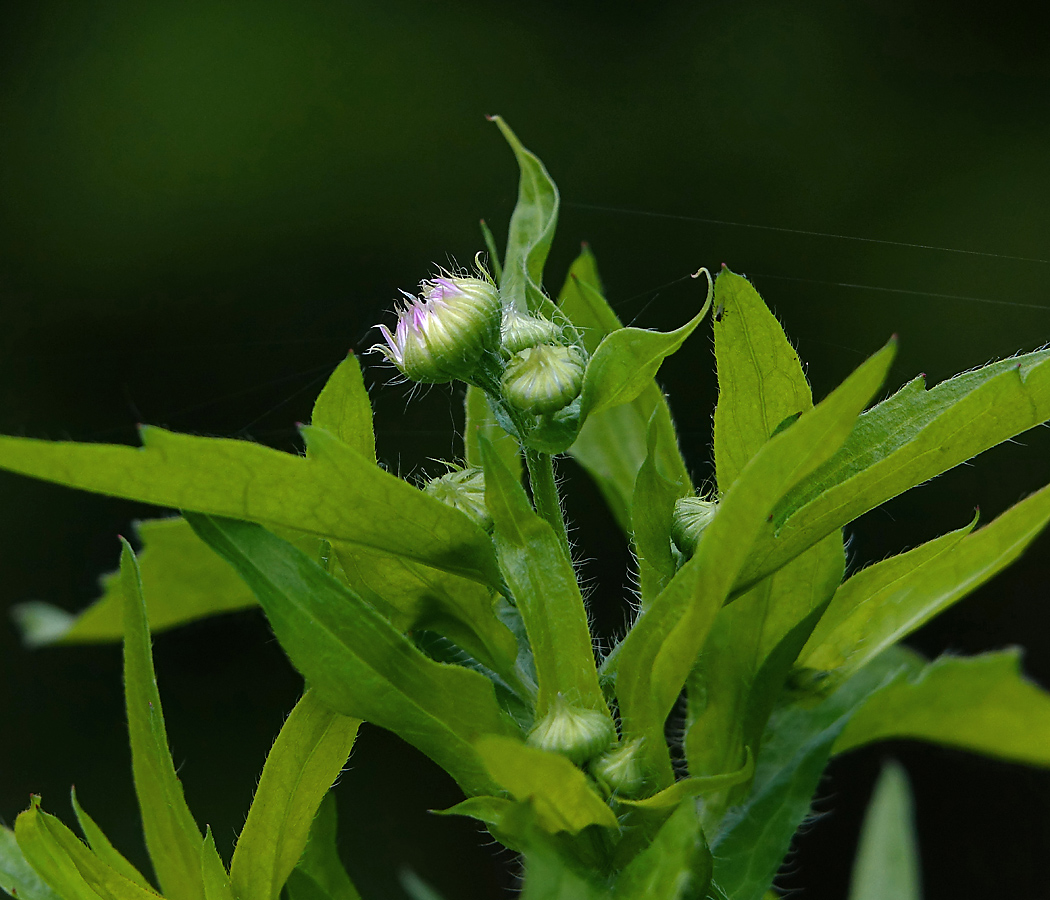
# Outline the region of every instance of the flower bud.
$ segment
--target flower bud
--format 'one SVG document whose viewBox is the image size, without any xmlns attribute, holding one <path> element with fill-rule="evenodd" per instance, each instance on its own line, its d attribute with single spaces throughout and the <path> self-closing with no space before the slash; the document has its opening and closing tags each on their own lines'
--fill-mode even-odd
<svg viewBox="0 0 1050 900">
<path fill-rule="evenodd" d="M 718 505 L 717 501 L 703 499 L 695 496 L 688 496 L 679 499 L 675 505 L 671 526 L 671 537 L 678 550 L 687 556 L 692 555 L 704 530 L 714 518 Z"/>
<path fill-rule="evenodd" d="M 516 353 L 509 361 L 503 376 L 501 386 L 504 400 L 510 405 L 525 412 L 537 414 L 552 413 L 565 407 L 579 395 L 583 383 L 584 363 L 577 348 L 558 345 L 541 344 Z"/>
<path fill-rule="evenodd" d="M 534 726 L 527 739 L 528 744 L 546 750 L 561 753 L 579 766 L 597 755 L 616 740 L 615 728 L 607 714 L 587 708 L 570 706 L 559 693 L 548 714 Z"/>
<path fill-rule="evenodd" d="M 637 796 L 643 790 L 645 778 L 637 753 L 644 738 L 639 738 L 629 743 L 618 746 L 594 760 L 590 763 L 590 770 L 595 779 L 610 793 L 629 798 Z"/>
<path fill-rule="evenodd" d="M 523 315 L 512 306 L 508 306 L 503 312 L 501 331 L 502 348 L 505 356 L 511 356 L 521 351 L 540 344 L 557 342 L 561 329 L 553 321 L 530 315 Z"/>
<path fill-rule="evenodd" d="M 483 471 L 477 467 L 469 467 L 449 472 L 438 478 L 429 481 L 423 489 L 426 493 L 467 514 L 486 530 L 490 530 L 493 523 L 486 506 L 484 493 L 485 489 Z"/>
<path fill-rule="evenodd" d="M 386 344 L 377 344 L 373 349 L 379 351 L 411 380 L 428 383 L 442 383 L 457 379 L 470 381 L 486 353 L 498 351 L 501 307 L 498 291 L 492 283 L 481 278 L 443 276 L 423 283 L 421 297 L 406 296 L 410 301 L 397 308 L 398 320 L 393 333 L 384 325 L 378 325 Z"/>
</svg>

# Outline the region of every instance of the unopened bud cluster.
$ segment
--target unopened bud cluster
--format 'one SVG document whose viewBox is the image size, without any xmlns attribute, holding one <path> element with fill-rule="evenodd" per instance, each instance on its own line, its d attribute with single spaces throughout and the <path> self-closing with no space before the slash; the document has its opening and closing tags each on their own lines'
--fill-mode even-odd
<svg viewBox="0 0 1050 900">
<path fill-rule="evenodd" d="M 441 383 L 458 380 L 479 386 L 517 412 L 539 416 L 549 415 L 565 408 L 580 395 L 587 360 L 583 349 L 566 337 L 562 326 L 542 316 L 521 312 L 512 304 L 502 304 L 497 286 L 479 265 L 478 277 L 443 275 L 423 283 L 419 297 L 409 296 L 397 308 L 398 319 L 393 331 L 383 325 L 378 326 L 385 341 L 375 347 L 410 380 L 425 383 Z"/>
<path fill-rule="evenodd" d="M 483 471 L 477 467 L 468 467 L 454 470 L 430 481 L 424 487 L 424 491 L 467 514 L 486 530 L 491 530 L 493 523 L 485 503 L 485 487 Z"/>
</svg>

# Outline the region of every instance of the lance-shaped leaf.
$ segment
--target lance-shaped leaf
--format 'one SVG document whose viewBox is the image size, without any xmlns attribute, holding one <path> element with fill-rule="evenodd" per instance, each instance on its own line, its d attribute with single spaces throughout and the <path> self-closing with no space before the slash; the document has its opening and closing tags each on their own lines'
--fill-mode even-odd
<svg viewBox="0 0 1050 900">
<path fill-rule="evenodd" d="M 330 792 L 323 799 L 311 826 L 306 847 L 296 867 L 289 877 L 287 887 L 292 900 L 310 900 L 302 895 L 306 892 L 296 890 L 295 883 L 303 878 L 309 878 L 329 900 L 360 900 L 360 896 L 340 860 L 337 847 L 337 813 L 334 795 Z"/>
<path fill-rule="evenodd" d="M 199 539 L 183 518 L 172 517 L 138 522 L 133 526 L 144 548 L 138 558 L 151 631 L 156 632 L 205 617 L 255 606 L 255 597 L 228 565 Z M 54 643 L 87 643 L 117 640 L 123 636 L 122 614 L 123 590 L 119 571 L 102 577 L 103 595 L 77 616 L 40 602 L 20 604 L 13 609 L 27 645 L 38 646 Z M 49 624 L 45 631 L 40 628 L 41 620 Z"/>
<path fill-rule="evenodd" d="M 1021 675 L 1019 649 L 1012 649 L 970 657 L 941 657 L 871 698 L 856 714 L 834 746 L 836 754 L 880 740 L 896 738 L 909 738 L 947 745 L 1006 760 L 1050 768 L 1050 694 Z"/>
<path fill-rule="evenodd" d="M 0 888 L 20 900 L 63 900 L 40 876 L 25 857 L 18 845 L 15 833 L 7 827 L 0 826 Z"/>
<path fill-rule="evenodd" d="M 746 465 L 782 423 L 812 407 L 812 395 L 797 353 L 788 340 L 781 326 L 752 285 L 744 278 L 723 267 L 715 280 L 714 303 L 721 314 L 714 327 L 719 393 L 714 419 L 714 452 L 719 491 L 726 492 Z"/>
<path fill-rule="evenodd" d="M 736 785 L 747 782 L 754 773 L 754 757 L 748 747 L 744 764 L 737 770 L 717 775 L 698 777 L 689 777 L 681 779 L 671 786 L 644 800 L 632 800 L 619 797 L 618 802 L 646 809 L 669 809 L 677 806 L 684 800 L 706 794 L 725 790 Z"/>
<path fill-rule="evenodd" d="M 812 709 L 794 705 L 782 708 L 772 718 L 747 802 L 729 814 L 717 830 L 708 832 L 715 864 L 713 877 L 726 896 L 738 900 L 762 900 L 790 847 L 792 837 L 806 815 L 834 743 L 852 714 L 867 698 L 900 676 L 905 664 L 894 654 L 889 654 L 860 671 Z"/>
<path fill-rule="evenodd" d="M 201 870 L 206 900 L 235 900 L 234 894 L 229 875 L 216 848 L 210 826 L 207 826 L 205 835 L 201 848 Z"/>
<path fill-rule="evenodd" d="M 276 900 L 288 876 L 300 858 L 306 846 L 312 820 L 322 800 L 346 762 L 355 740 L 360 720 L 345 717 L 326 707 L 312 690 L 308 690 L 286 720 L 268 756 L 246 821 L 237 842 L 230 869 L 230 877 L 234 892 L 240 900 Z"/>
<path fill-rule="evenodd" d="M 57 894 L 65 900 L 156 900 L 157 894 L 140 886 L 112 869 L 91 852 L 60 820 L 42 811 L 39 806 L 39 797 L 33 796 L 31 807 L 18 816 L 14 829 L 18 844 L 25 858 Z"/>
<path fill-rule="evenodd" d="M 1050 351 L 1044 350 L 996 363 L 955 377 L 926 392 L 920 377 L 862 416 L 853 433 L 835 456 L 781 499 L 774 513 L 775 532 L 765 536 L 738 581 L 738 590 L 776 569 L 821 538 L 891 498 L 967 460 L 981 452 L 1050 419 Z"/>
<path fill-rule="evenodd" d="M 556 227 L 559 207 L 559 196 L 557 188 L 540 160 L 522 145 L 517 137 L 501 117 L 493 116 L 489 119 L 495 122 L 513 151 L 519 166 L 520 174 L 518 198 L 510 221 L 507 249 L 504 259 L 500 290 L 504 304 L 513 304 L 520 312 L 529 311 L 534 312 L 550 304 L 541 289 L 543 270 Z"/>
<path fill-rule="evenodd" d="M 848 434 L 857 415 L 878 388 L 894 355 L 893 341 L 866 362 L 820 404 L 801 416 L 793 425 L 769 440 L 751 461 L 721 502 L 719 511 L 705 531 L 695 553 L 631 629 L 617 655 L 616 693 L 619 700 L 624 736 L 628 739 L 644 737 L 643 751 L 657 788 L 666 787 L 673 779 L 663 735 L 664 724 L 694 664 L 710 628 L 759 534 L 772 527 L 767 518 L 775 502 L 789 487 L 830 456 Z"/>
<path fill-rule="evenodd" d="M 360 363 L 352 351 L 334 371 L 314 403 L 311 419 L 311 425 L 327 432 L 362 455 L 374 461 L 376 457 L 372 407 L 364 384 Z"/>
<path fill-rule="evenodd" d="M 682 802 L 660 828 L 650 845 L 630 862 L 619 877 L 613 895 L 614 900 L 691 900 L 705 896 L 712 872 L 712 858 L 701 828 L 695 802 Z"/>
<path fill-rule="evenodd" d="M 607 900 L 609 894 L 605 885 L 595 881 L 591 872 L 591 878 L 568 864 L 563 856 L 558 854 L 554 848 L 541 844 L 531 846 L 525 856 L 523 884 L 520 896 L 521 900 Z"/>
<path fill-rule="evenodd" d="M 546 831 L 552 833 L 563 831 L 575 834 L 590 825 L 600 825 L 611 828 L 617 828 L 617 820 L 612 811 L 590 786 L 585 775 L 564 756 L 528 746 L 518 740 L 503 737 L 489 736 L 478 739 L 475 745 L 494 781 L 519 801 L 530 801 L 536 814 L 536 822 Z"/>
<path fill-rule="evenodd" d="M 813 626 L 842 579 L 845 561 L 841 537 L 833 534 L 721 610 L 688 685 L 686 753 L 691 773 L 702 776 L 725 771 L 746 749 L 757 755 L 764 725 L 793 662 Z M 719 394 L 714 420 L 714 442 L 717 479 L 722 492 L 730 488 L 750 461 L 785 422 L 793 422 L 814 404 L 799 358 L 774 316 L 748 281 L 723 267 L 715 282 L 715 302 L 721 313 L 714 325 Z M 732 802 L 728 793 L 720 801 Z M 707 808 L 719 805 L 712 799 Z"/>
<path fill-rule="evenodd" d="M 200 863 L 201 834 L 188 807 L 171 757 L 151 653 L 150 636 L 140 574 L 135 556 L 128 543 L 123 541 L 120 570 L 123 590 L 124 656 L 125 694 L 134 781 L 147 846 L 157 879 L 165 896 L 171 900 L 205 900 Z"/>
<path fill-rule="evenodd" d="M 610 715 L 599 684 L 586 611 L 573 568 L 551 526 L 534 512 L 522 487 L 489 444 L 482 442 L 482 453 L 485 469 L 486 504 L 494 522 L 496 543 L 502 571 L 513 593 L 529 639 L 537 674 L 539 691 L 536 702 L 537 720 L 546 715 L 560 693 L 570 702 Z"/>
<path fill-rule="evenodd" d="M 506 679 L 514 679 L 514 666 L 518 650 L 515 636 L 498 617 L 494 607 L 494 592 L 483 584 L 399 557 L 344 543 L 336 543 L 334 549 L 349 587 L 380 612 L 400 631 L 430 630 L 443 635 Z"/>
<path fill-rule="evenodd" d="M 154 891 L 152 887 L 140 872 L 115 848 L 101 829 L 79 804 L 74 788 L 71 792 L 71 802 L 80 828 L 93 853 L 103 862 L 118 873 L 146 890 Z"/>
<path fill-rule="evenodd" d="M 841 601 L 833 601 L 837 624 L 827 632 L 815 636 L 819 641 L 801 661 L 802 666 L 818 669 L 842 668 L 844 674 L 857 668 L 981 585 L 1015 560 L 1050 521 L 1050 489 L 1049 485 L 1015 505 L 985 527 L 954 540 L 952 534 L 940 539 L 946 549 L 939 553 L 930 552 L 926 563 L 901 572 L 892 559 L 880 564 L 854 590 L 847 590 L 851 582 L 843 585 Z M 888 574 L 899 574 L 898 578 L 889 581 Z"/>
<path fill-rule="evenodd" d="M 906 773 L 898 763 L 890 761 L 883 767 L 863 822 L 857 856 L 854 863 L 849 900 L 922 900 L 918 850 L 912 797 Z"/>
<path fill-rule="evenodd" d="M 671 548 L 671 526 L 676 500 L 692 493 L 689 481 L 674 480 L 670 473 L 661 470 L 661 460 L 667 456 L 666 440 L 673 437 L 673 428 L 666 417 L 669 413 L 665 404 L 656 408 L 649 426 L 647 454 L 637 474 L 631 506 L 631 529 L 637 563 L 641 597 L 643 607 L 662 591 L 674 576 L 678 567 Z"/>
<path fill-rule="evenodd" d="M 517 440 L 505 431 L 496 420 L 484 391 L 474 386 L 468 386 L 465 397 L 464 456 L 468 465 L 482 467 L 480 444 L 482 436 L 491 443 L 507 466 L 520 480 L 522 473 L 522 463 L 520 447 Z"/>
<path fill-rule="evenodd" d="M 499 708 L 491 681 L 476 672 L 430 660 L 380 614 L 296 548 L 255 524 L 187 513 L 187 518 L 200 536 L 232 565 L 255 593 L 287 655 L 327 706 L 349 717 L 361 718 L 397 733 L 445 768 L 468 794 L 492 793 L 493 784 L 471 744 L 481 733 L 514 734 L 519 731 Z"/>
<path fill-rule="evenodd" d="M 270 524 L 403 556 L 498 587 L 498 575 L 488 536 L 467 516 L 379 468 L 373 462 L 321 429 L 302 427 L 311 456 L 310 460 L 244 441 L 183 435 L 152 427 L 142 428 L 143 447 L 50 441 L 0 436 L 0 467 L 77 488 L 160 505 Z"/>
<path fill-rule="evenodd" d="M 667 400 L 656 382 L 652 380 L 631 402 L 590 414 L 568 452 L 594 479 L 624 532 L 629 535 L 632 529 L 631 508 L 638 473 L 647 455 L 647 431 L 654 417 L 661 434 L 657 442 L 656 466 L 671 482 L 683 485 L 683 493 L 688 493 L 692 487 L 688 471 L 680 452 Z M 587 352 L 593 354 L 603 339 L 623 326 L 603 295 L 601 283 L 594 256 L 585 244 L 580 254 L 572 264 L 558 299 L 559 307 L 580 333 Z"/>
</svg>

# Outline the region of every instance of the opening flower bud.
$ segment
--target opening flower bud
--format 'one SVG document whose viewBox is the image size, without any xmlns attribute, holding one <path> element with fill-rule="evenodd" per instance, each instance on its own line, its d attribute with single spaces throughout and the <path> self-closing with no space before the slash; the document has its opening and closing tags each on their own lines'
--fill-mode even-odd
<svg viewBox="0 0 1050 900">
<path fill-rule="evenodd" d="M 643 738 L 639 738 L 629 743 L 621 745 L 606 753 L 591 762 L 589 771 L 608 793 L 630 798 L 636 797 L 644 788 L 644 774 L 637 754 Z"/>
<path fill-rule="evenodd" d="M 691 556 L 695 550 L 701 535 L 716 515 L 718 505 L 717 501 L 709 500 L 694 496 L 682 497 L 676 502 L 671 522 L 671 537 L 678 550 L 687 556 Z"/>
<path fill-rule="evenodd" d="M 393 334 L 385 325 L 378 325 L 385 342 L 374 347 L 411 380 L 427 383 L 442 383 L 457 379 L 471 381 L 487 354 L 499 352 L 501 305 L 497 288 L 487 280 L 470 277 L 440 277 L 423 283 L 420 297 L 411 297 L 397 308 L 398 318 Z"/>
<path fill-rule="evenodd" d="M 493 524 L 485 503 L 485 489 L 483 471 L 477 467 L 467 467 L 452 471 L 427 483 L 424 488 L 425 492 L 458 509 L 468 515 L 486 530 L 491 530 Z"/>
<path fill-rule="evenodd" d="M 536 724 L 526 740 L 532 746 L 564 755 L 579 766 L 599 754 L 616 740 L 615 727 L 607 715 L 596 710 L 572 706 L 559 694 L 547 715 Z"/>
<path fill-rule="evenodd" d="M 576 348 L 559 345 L 542 344 L 517 352 L 509 361 L 503 376 L 501 386 L 504 399 L 510 405 L 525 412 L 537 414 L 552 413 L 565 407 L 579 395 L 582 385 L 585 366 L 580 353 Z"/>
<path fill-rule="evenodd" d="M 540 344 L 556 342 L 560 335 L 560 329 L 553 321 L 530 315 L 523 315 L 512 306 L 508 306 L 503 312 L 501 331 L 502 348 L 505 355 L 510 356 Z"/>
</svg>

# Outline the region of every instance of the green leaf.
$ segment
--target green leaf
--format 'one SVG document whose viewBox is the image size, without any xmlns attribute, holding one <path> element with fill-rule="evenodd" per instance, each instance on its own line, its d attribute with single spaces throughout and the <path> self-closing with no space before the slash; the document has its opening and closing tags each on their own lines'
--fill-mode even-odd
<svg viewBox="0 0 1050 900">
<path fill-rule="evenodd" d="M 1020 650 L 1015 648 L 971 657 L 941 657 L 871 698 L 856 714 L 835 745 L 836 754 L 880 740 L 895 738 L 909 738 L 942 744 L 1014 762 L 1050 767 L 1050 694 L 1024 677 L 1020 670 Z"/>
<path fill-rule="evenodd" d="M 230 878 L 215 845 L 210 826 L 207 826 L 205 835 L 201 848 L 201 870 L 206 900 L 235 900 Z"/>
<path fill-rule="evenodd" d="M 631 527 L 639 577 L 641 600 L 644 607 L 665 588 L 678 570 L 671 545 L 671 526 L 676 500 L 692 493 L 691 484 L 661 470 L 661 463 L 668 455 L 665 443 L 669 438 L 673 439 L 673 427 L 666 418 L 669 414 L 665 404 L 656 408 L 649 426 L 647 455 L 637 474 L 631 505 Z"/>
<path fill-rule="evenodd" d="M 286 527 L 334 541 L 346 541 L 412 559 L 498 587 L 498 573 L 489 538 L 468 516 L 400 480 L 323 430 L 304 426 L 310 460 L 245 441 L 182 435 L 151 427 L 142 429 L 143 448 L 0 437 L 0 467 L 74 487 L 145 502 Z"/>
<path fill-rule="evenodd" d="M 161 889 L 168 900 L 205 900 L 200 863 L 201 834 L 186 803 L 170 753 L 151 652 L 150 635 L 138 564 L 129 544 L 123 540 L 120 571 L 123 590 L 124 656 L 125 694 L 134 781 L 147 847 Z"/>
<path fill-rule="evenodd" d="M 760 900 L 771 884 L 790 846 L 794 833 L 807 814 L 834 742 L 855 710 L 870 696 L 900 676 L 902 664 L 896 654 L 889 654 L 860 671 L 819 704 L 810 708 L 792 704 L 778 711 L 769 725 L 750 794 L 745 804 L 730 812 L 710 841 L 714 860 L 714 879 L 727 896 L 737 900 Z"/>
<path fill-rule="evenodd" d="M 612 811 L 591 788 L 584 773 L 563 756 L 528 746 L 518 740 L 495 736 L 478 738 L 475 745 L 493 780 L 519 801 L 531 801 L 535 811 L 537 824 L 548 833 L 564 831 L 575 834 L 592 824 L 616 829 L 617 821 Z"/>
<path fill-rule="evenodd" d="M 522 463 L 519 442 L 499 425 L 490 407 L 484 391 L 470 384 L 466 391 L 465 400 L 464 455 L 468 466 L 482 467 L 480 440 L 482 436 L 492 444 L 509 469 L 520 481 L 522 474 Z"/>
<path fill-rule="evenodd" d="M 316 879 L 297 868 L 290 873 L 284 892 L 288 900 L 333 900 Z"/>
<path fill-rule="evenodd" d="M 513 682 L 515 662 L 518 650 L 516 638 L 495 612 L 493 591 L 485 585 L 402 558 L 372 551 L 357 545 L 337 543 L 334 548 L 349 587 L 384 616 L 400 631 L 430 630 L 445 636 L 504 678 Z"/>
<path fill-rule="evenodd" d="M 536 700 L 536 717 L 543 718 L 560 693 L 586 707 L 610 715 L 599 684 L 586 611 L 573 568 L 552 528 L 534 512 L 522 487 L 492 448 L 483 441 L 482 452 L 485 471 L 486 504 L 494 522 L 496 543 L 502 571 L 513 592 L 532 649 L 540 690 Z"/>
<path fill-rule="evenodd" d="M 713 627 L 686 687 L 689 699 L 685 745 L 690 773 L 701 776 L 726 771 L 748 750 L 758 756 L 759 743 L 768 717 L 799 652 L 841 580 L 846 562 L 840 535 L 832 535 L 719 611 Z"/>
<path fill-rule="evenodd" d="M 140 872 L 116 850 L 104 833 L 87 813 L 80 807 L 74 787 L 71 791 L 71 802 L 81 830 L 94 854 L 103 862 L 118 873 L 146 890 L 155 890 Z"/>
<path fill-rule="evenodd" d="M 905 771 L 898 763 L 891 761 L 884 765 L 863 822 L 858 853 L 854 863 L 849 900 L 921 900 L 922 893 L 912 796 Z"/>
<path fill-rule="evenodd" d="M 613 896 L 614 900 L 690 900 L 705 897 L 712 871 L 712 858 L 699 822 L 695 802 L 683 802 L 662 826 L 649 846 L 631 861 L 619 877 Z"/>
<path fill-rule="evenodd" d="M 573 868 L 551 848 L 540 844 L 530 847 L 526 854 L 521 900 L 607 900 L 609 894 L 604 885 L 599 885 Z"/>
<path fill-rule="evenodd" d="M 664 722 L 671 711 L 713 623 L 757 537 L 772 528 L 768 514 L 782 493 L 831 455 L 848 434 L 859 411 L 878 388 L 893 357 L 893 342 L 867 361 L 821 403 L 801 416 L 794 425 L 769 440 L 750 462 L 721 502 L 719 511 L 705 531 L 695 553 L 637 621 L 621 645 L 616 660 L 616 687 L 625 739 L 644 737 L 643 752 L 657 788 L 668 786 L 674 780 L 664 740 Z"/>
<path fill-rule="evenodd" d="M 14 831 L 0 825 L 0 888 L 19 900 L 62 900 L 42 878 L 26 859 L 18 845 Z"/>
<path fill-rule="evenodd" d="M 795 416 L 813 407 L 812 396 L 797 353 L 789 342 L 781 326 L 752 285 L 744 278 L 723 267 L 714 284 L 714 303 L 723 313 L 714 324 L 715 350 L 717 364 L 719 395 L 714 417 L 714 450 L 717 478 L 721 492 L 726 492 L 750 460 L 788 417 Z"/>
<path fill-rule="evenodd" d="M 491 681 L 476 672 L 431 661 L 374 609 L 293 546 L 254 524 L 188 513 L 187 518 L 200 536 L 233 566 L 254 591 L 286 653 L 325 704 L 346 716 L 365 719 L 400 735 L 448 771 L 468 795 L 493 792 L 493 785 L 471 744 L 480 733 L 515 734 L 518 730 L 499 708 Z"/>
<path fill-rule="evenodd" d="M 507 249 L 504 259 L 500 291 L 503 304 L 511 304 L 522 312 L 536 312 L 550 303 L 541 289 L 543 270 L 556 227 L 559 205 L 558 190 L 540 160 L 523 146 L 517 137 L 500 116 L 491 116 L 490 120 L 495 122 L 513 151 L 519 166 L 520 174 L 518 197 L 510 222 Z"/>
<path fill-rule="evenodd" d="M 671 481 L 683 484 L 687 493 L 691 488 L 690 476 L 681 455 L 666 399 L 656 382 L 652 381 L 630 402 L 589 415 L 568 452 L 594 479 L 625 534 L 631 534 L 631 506 L 637 475 L 647 454 L 647 432 L 654 414 L 659 409 L 657 420 L 661 429 L 659 467 Z M 588 353 L 593 355 L 604 337 L 624 327 L 603 296 L 601 282 L 594 257 L 585 244 L 581 253 L 573 263 L 558 299 L 559 307 L 576 328 Z"/>
<path fill-rule="evenodd" d="M 625 798 L 618 798 L 619 803 L 647 809 L 668 809 L 679 805 L 683 800 L 726 789 L 747 782 L 754 773 L 754 758 L 751 749 L 747 747 L 745 763 L 734 772 L 702 777 L 688 777 L 680 780 L 671 786 L 646 799 L 640 800 L 632 800 Z"/>
<path fill-rule="evenodd" d="M 503 797 L 480 796 L 467 799 L 447 809 L 441 810 L 430 810 L 435 814 L 444 816 L 451 815 L 470 817 L 491 825 L 499 826 L 516 802 Z"/>
<path fill-rule="evenodd" d="M 306 846 L 311 824 L 319 805 L 345 764 L 355 740 L 360 720 L 345 717 L 323 705 L 314 691 L 308 690 L 286 720 L 268 756 L 246 821 L 237 842 L 230 869 L 230 881 L 239 900 L 275 900 Z"/>
<path fill-rule="evenodd" d="M 664 359 L 676 352 L 701 322 L 711 305 L 711 290 L 701 311 L 684 325 L 672 332 L 665 333 L 630 327 L 613 331 L 602 340 L 587 365 L 581 395 L 581 418 L 585 420 L 588 416 L 633 400 L 650 385 Z"/>
<path fill-rule="evenodd" d="M 156 632 L 215 614 L 239 610 L 257 605 L 254 596 L 230 568 L 197 537 L 183 518 L 171 517 L 137 522 L 134 527 L 143 547 L 139 562 L 151 631 Z M 122 614 L 123 590 L 119 571 L 102 577 L 103 595 L 76 617 L 47 604 L 21 604 L 14 610 L 27 645 L 38 646 L 54 643 L 94 643 L 120 639 L 123 634 Z M 38 621 L 39 607 L 46 607 L 65 617 L 64 627 L 43 628 Z M 27 608 L 32 606 L 32 615 L 27 617 Z"/>
<path fill-rule="evenodd" d="M 775 532 L 765 536 L 739 580 L 738 589 L 754 582 L 829 533 L 893 497 L 1050 418 L 1050 351 L 1044 350 L 1000 362 L 957 376 L 926 392 L 920 377 L 862 416 L 852 434 L 833 458 L 787 494 L 774 511 Z"/>
<path fill-rule="evenodd" d="M 306 847 L 295 869 L 289 877 L 288 888 L 293 900 L 307 900 L 294 896 L 297 892 L 292 889 L 293 881 L 299 876 L 306 876 L 313 880 L 330 900 L 360 900 L 360 896 L 350 879 L 339 857 L 337 845 L 337 810 L 334 796 L 330 791 L 323 799 L 311 826 Z"/>
<path fill-rule="evenodd" d="M 843 599 L 834 601 L 836 617 L 841 619 L 802 660 L 804 667 L 829 669 L 841 659 L 844 673 L 854 670 L 887 647 L 903 638 L 1015 561 L 1050 521 L 1050 489 L 1049 485 L 1012 507 L 987 526 L 955 540 L 945 541 L 943 552 L 931 554 L 924 564 L 912 568 L 891 582 L 883 571 L 898 574 L 892 559 L 879 565 L 883 568 L 867 576 L 858 588 L 847 592 L 850 582 L 843 586 Z"/>
<path fill-rule="evenodd" d="M 15 833 L 19 846 L 25 858 L 63 900 L 157 900 L 157 894 L 140 886 L 112 869 L 97 857 L 64 825 L 55 817 L 45 813 L 39 807 L 39 797 L 33 797 L 31 807 L 19 815 L 15 824 Z"/>
<path fill-rule="evenodd" d="M 311 421 L 312 425 L 327 432 L 368 459 L 375 460 L 376 455 L 372 408 L 364 383 L 360 364 L 355 354 L 351 352 L 335 370 L 314 403 Z"/>
</svg>

